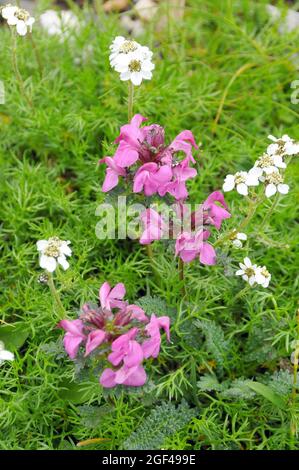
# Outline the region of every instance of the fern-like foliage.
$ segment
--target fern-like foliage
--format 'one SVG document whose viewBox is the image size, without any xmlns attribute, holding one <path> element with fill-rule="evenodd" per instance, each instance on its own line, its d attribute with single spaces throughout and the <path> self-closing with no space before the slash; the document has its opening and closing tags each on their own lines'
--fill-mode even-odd
<svg viewBox="0 0 299 470">
<path fill-rule="evenodd" d="M 129 450 L 150 450 L 161 449 L 163 443 L 167 437 L 174 434 L 187 424 L 196 414 L 195 409 L 190 408 L 184 400 L 176 409 L 175 405 L 170 402 L 165 402 L 153 409 L 148 417 L 147 416 L 140 426 L 136 429 L 124 443 L 124 449 Z"/>
<path fill-rule="evenodd" d="M 206 347 L 208 351 L 212 355 L 216 362 L 218 366 L 223 366 L 225 361 L 228 357 L 230 350 L 229 342 L 225 338 L 224 333 L 221 327 L 213 321 L 202 320 L 198 320 L 194 322 L 196 327 L 202 330 L 205 336 L 206 340 Z"/>
</svg>

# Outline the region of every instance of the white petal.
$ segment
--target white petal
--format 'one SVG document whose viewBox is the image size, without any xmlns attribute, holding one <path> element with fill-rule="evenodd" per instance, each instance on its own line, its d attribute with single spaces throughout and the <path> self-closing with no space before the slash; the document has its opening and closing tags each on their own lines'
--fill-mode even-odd
<svg viewBox="0 0 299 470">
<path fill-rule="evenodd" d="M 256 177 L 257 178 L 261 176 L 263 172 L 262 168 L 256 166 L 252 168 L 251 168 L 248 173 L 248 175 L 252 175 Z"/>
<path fill-rule="evenodd" d="M 247 235 L 244 233 L 238 233 L 237 235 L 237 239 L 242 240 L 247 240 Z"/>
<path fill-rule="evenodd" d="M 67 270 L 69 268 L 69 264 L 65 257 L 66 256 L 59 256 L 57 260 L 59 264 L 63 267 L 64 270 Z"/>
<path fill-rule="evenodd" d="M 255 282 L 255 276 L 251 276 L 248 281 L 250 286 L 254 286 L 253 285 Z"/>
<path fill-rule="evenodd" d="M 36 244 L 38 252 L 39 251 L 44 251 L 46 248 L 48 244 L 48 241 L 46 240 L 39 240 Z"/>
<path fill-rule="evenodd" d="M 289 191 L 289 185 L 285 184 L 279 184 L 277 188 L 280 193 L 283 194 L 287 194 Z"/>
<path fill-rule="evenodd" d="M 279 155 L 273 155 L 273 159 L 274 165 L 278 168 L 286 168 L 286 165 L 283 160 L 281 156 Z"/>
<path fill-rule="evenodd" d="M 16 26 L 17 33 L 21 36 L 25 36 L 27 32 L 27 27 L 24 21 L 22 20 L 18 21 L 18 22 Z"/>
<path fill-rule="evenodd" d="M 268 198 L 275 194 L 277 190 L 276 186 L 272 183 L 266 186 L 265 194 Z"/>
<path fill-rule="evenodd" d="M 247 283 L 248 279 L 248 276 L 246 274 L 242 276 L 242 279 L 246 281 Z"/>
<path fill-rule="evenodd" d="M 19 9 L 18 8 L 14 6 L 7 6 L 3 8 L 1 13 L 3 18 L 6 19 L 10 18 L 10 17 L 14 16 L 15 12 Z"/>
<path fill-rule="evenodd" d="M 60 246 L 60 252 L 65 255 L 67 256 L 71 256 L 72 255 L 72 251 L 70 247 L 67 245 L 71 242 L 62 241 L 61 245 Z"/>
<path fill-rule="evenodd" d="M 54 272 L 57 264 L 55 258 L 44 255 L 43 254 L 40 258 L 40 267 L 47 270 L 49 272 Z"/>
<path fill-rule="evenodd" d="M 141 84 L 142 80 L 142 74 L 139 72 L 135 72 L 131 73 L 131 80 L 133 84 L 133 85 L 138 86 Z"/>
<path fill-rule="evenodd" d="M 250 257 L 245 257 L 244 259 L 244 263 L 246 267 L 252 267 L 252 264 L 250 259 L 248 258 Z"/>
<path fill-rule="evenodd" d="M 238 184 L 236 188 L 238 193 L 242 195 L 247 196 L 248 194 L 248 188 L 246 184 L 245 183 L 242 183 Z"/>
<path fill-rule="evenodd" d="M 238 272 L 237 270 L 235 274 L 238 276 L 245 274 L 244 273 L 244 271 L 242 270 L 238 270 Z"/>
<path fill-rule="evenodd" d="M 240 240 L 236 239 L 232 241 L 232 243 L 235 248 L 242 248 L 242 242 Z"/>
<path fill-rule="evenodd" d="M 14 354 L 9 351 L 5 350 L 1 350 L 0 353 L 0 359 L 1 361 L 8 360 L 10 361 L 14 360 Z"/>
<path fill-rule="evenodd" d="M 17 24 L 19 20 L 14 16 L 10 16 L 7 20 L 7 24 L 11 26 L 13 26 L 17 25 Z"/>
</svg>

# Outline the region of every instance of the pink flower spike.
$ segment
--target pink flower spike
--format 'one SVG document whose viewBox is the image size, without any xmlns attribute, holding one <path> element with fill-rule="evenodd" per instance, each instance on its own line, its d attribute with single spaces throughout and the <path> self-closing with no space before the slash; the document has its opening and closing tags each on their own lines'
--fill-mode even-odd
<svg viewBox="0 0 299 470">
<path fill-rule="evenodd" d="M 124 297 L 126 292 L 125 287 L 123 283 L 118 283 L 112 290 L 108 282 L 105 282 L 101 287 L 99 293 L 99 297 L 102 308 L 106 308 L 110 310 L 113 308 L 122 308 L 126 306 L 126 302 L 122 301 L 123 297 Z"/>
<path fill-rule="evenodd" d="M 172 179 L 172 169 L 168 165 L 164 165 L 160 167 L 154 162 L 150 162 L 146 163 L 139 168 L 134 177 L 134 181 L 133 190 L 136 193 L 143 191 L 146 196 L 150 196 L 157 192 L 161 188 L 168 182 Z"/>
<path fill-rule="evenodd" d="M 135 366 L 139 364 L 143 361 L 143 355 L 141 347 L 134 339 L 138 332 L 138 328 L 133 328 L 126 333 L 122 335 L 113 342 L 111 346 L 112 352 L 108 357 L 108 359 L 115 367 L 122 361 L 129 367 Z"/>
<path fill-rule="evenodd" d="M 93 351 L 101 344 L 102 344 L 106 337 L 106 333 L 102 330 L 94 330 L 89 333 L 89 334 L 87 338 L 86 347 L 85 357 L 87 356 Z"/>
<path fill-rule="evenodd" d="M 148 119 L 139 114 L 136 114 L 132 119 L 130 123 L 125 125 L 121 127 L 120 134 L 116 139 L 115 142 L 118 143 L 122 141 L 125 141 L 133 147 L 138 148 L 140 142 L 144 141 L 144 130 L 139 128 L 143 122 Z"/>
<path fill-rule="evenodd" d="M 57 326 L 64 329 L 66 333 L 64 337 L 63 342 L 65 349 L 71 359 L 75 358 L 78 352 L 80 345 L 86 338 L 85 333 L 84 335 L 83 330 L 84 326 L 82 321 L 78 319 L 79 320 L 63 320 L 59 322 Z"/>
<path fill-rule="evenodd" d="M 214 225 L 218 229 L 220 229 L 223 220 L 227 219 L 231 217 L 231 215 L 228 210 L 228 207 L 225 201 L 223 194 L 219 191 L 214 191 L 216 192 L 211 193 L 203 204 L 203 210 L 208 212 L 205 222 Z M 217 205 L 216 202 L 219 202 L 221 206 Z"/>
</svg>

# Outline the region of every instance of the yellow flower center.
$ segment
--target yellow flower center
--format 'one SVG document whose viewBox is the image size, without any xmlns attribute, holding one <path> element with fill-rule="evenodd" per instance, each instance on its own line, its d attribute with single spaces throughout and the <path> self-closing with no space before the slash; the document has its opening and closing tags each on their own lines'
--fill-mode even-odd
<svg viewBox="0 0 299 470">
<path fill-rule="evenodd" d="M 257 166 L 261 168 L 266 168 L 273 165 L 273 158 L 270 156 L 266 154 L 264 154 L 264 155 L 260 157 L 258 161 Z"/>
<path fill-rule="evenodd" d="M 129 64 L 129 68 L 130 72 L 140 72 L 141 70 L 141 61 L 137 60 L 132 60 Z"/>
<path fill-rule="evenodd" d="M 283 178 L 281 174 L 278 172 L 274 172 L 269 174 L 266 176 L 266 182 L 270 184 L 274 184 L 277 185 L 283 182 Z"/>
<path fill-rule="evenodd" d="M 14 16 L 15 16 L 20 20 L 24 21 L 28 20 L 30 16 L 28 12 L 25 10 L 20 8 L 16 11 Z"/>
<path fill-rule="evenodd" d="M 249 278 L 255 275 L 255 272 L 253 268 L 249 267 L 247 269 L 246 267 L 245 273 L 248 277 Z"/>
<path fill-rule="evenodd" d="M 60 254 L 61 240 L 57 237 L 52 237 L 48 240 L 48 244 L 45 250 L 44 249 L 44 254 L 47 256 L 57 258 Z"/>
<path fill-rule="evenodd" d="M 246 177 L 241 173 L 236 173 L 235 178 L 235 183 L 237 184 L 244 183 L 246 181 Z"/>
<path fill-rule="evenodd" d="M 127 54 L 136 50 L 137 50 L 137 44 L 135 42 L 127 40 L 122 45 L 119 50 L 120 50 L 121 53 L 123 53 Z"/>
</svg>

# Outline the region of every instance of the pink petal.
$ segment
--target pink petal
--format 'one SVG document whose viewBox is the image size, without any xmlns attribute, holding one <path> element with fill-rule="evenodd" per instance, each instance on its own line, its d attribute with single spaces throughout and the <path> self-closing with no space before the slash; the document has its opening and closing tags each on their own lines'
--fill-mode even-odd
<svg viewBox="0 0 299 470">
<path fill-rule="evenodd" d="M 145 314 L 144 310 L 140 307 L 136 305 L 132 304 L 126 307 L 126 313 L 131 313 L 131 319 L 135 319 L 141 322 L 145 322 L 146 323 L 148 322 L 148 318 Z"/>
<path fill-rule="evenodd" d="M 143 359 L 143 354 L 142 349 L 140 345 L 137 341 L 130 341 L 129 344 L 129 349 L 125 357 L 124 358 L 124 364 L 128 367 L 133 367 L 138 365 L 142 363 Z"/>
<path fill-rule="evenodd" d="M 106 306 L 108 296 L 111 289 L 109 284 L 110 283 L 106 282 L 101 286 L 99 293 L 99 295 L 101 306 L 102 308 L 106 308 L 107 304 Z"/>
<path fill-rule="evenodd" d="M 207 265 L 212 265 L 216 264 L 216 253 L 213 247 L 213 246 L 208 243 L 204 242 L 203 244 L 202 242 L 202 247 L 200 251 L 200 256 L 199 258 L 201 263 Z"/>
<path fill-rule="evenodd" d="M 119 175 L 109 168 L 107 168 L 106 172 L 106 176 L 104 182 L 102 186 L 102 192 L 107 192 L 117 186 L 119 178 Z"/>
<path fill-rule="evenodd" d="M 104 370 L 99 380 L 100 384 L 104 387 L 107 388 L 112 388 L 116 386 L 115 377 L 116 373 L 112 369 L 108 368 Z"/>
<path fill-rule="evenodd" d="M 90 333 L 89 334 L 87 338 L 86 347 L 85 357 L 91 353 L 94 350 L 105 340 L 106 334 L 104 331 L 100 330 L 95 330 Z"/>
<path fill-rule="evenodd" d="M 64 330 L 68 332 L 72 335 L 75 336 L 79 336 L 83 338 L 86 336 L 83 333 L 84 323 L 79 319 L 75 320 L 61 320 L 58 324 L 57 326 L 64 329 Z"/>
<path fill-rule="evenodd" d="M 84 338 L 78 336 L 74 336 L 69 333 L 66 333 L 64 337 L 63 342 L 65 349 L 71 359 L 74 359 L 78 353 L 79 347 L 82 342 Z"/>
</svg>

